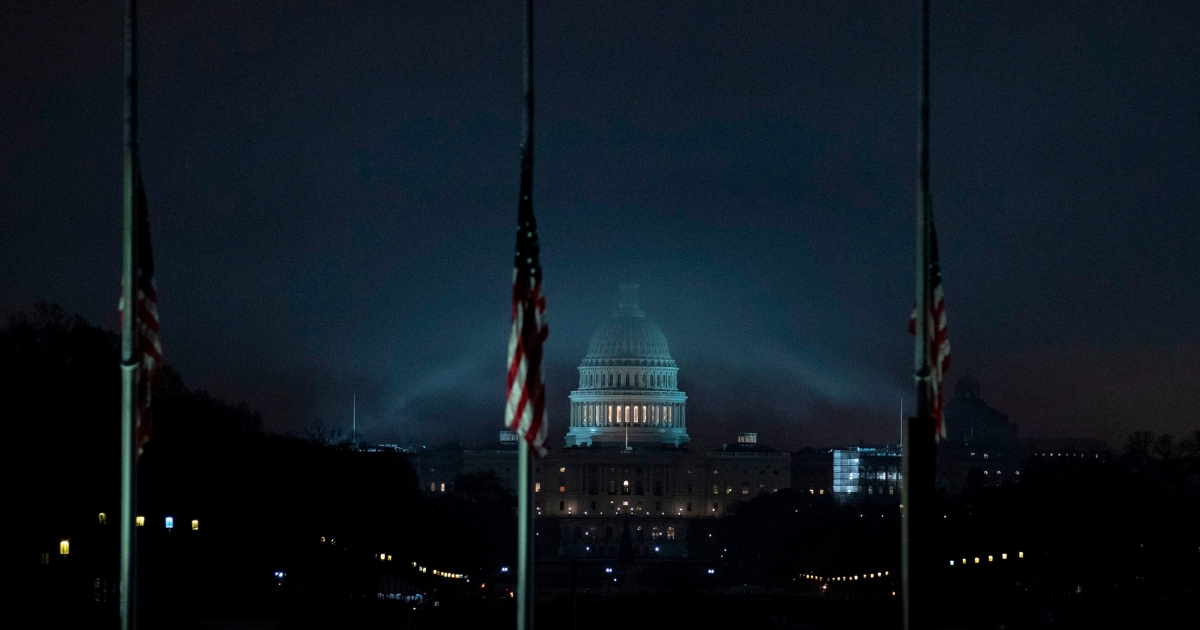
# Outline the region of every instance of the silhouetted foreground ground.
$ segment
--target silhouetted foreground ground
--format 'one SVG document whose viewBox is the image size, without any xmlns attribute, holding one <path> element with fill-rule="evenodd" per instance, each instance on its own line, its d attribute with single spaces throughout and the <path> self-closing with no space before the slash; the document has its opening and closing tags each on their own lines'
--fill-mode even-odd
<svg viewBox="0 0 1200 630">
<path fill-rule="evenodd" d="M 693 628 L 781 629 L 899 629 L 900 603 L 896 600 L 849 600 L 802 596 L 791 592 L 768 595 L 615 595 L 543 596 L 537 604 L 537 627 L 570 630 Z M 399 603 L 362 601 L 331 606 L 277 605 L 245 614 L 205 616 L 188 620 L 143 619 L 143 628 L 258 630 L 302 630 L 323 628 L 436 630 L 464 628 L 513 628 L 514 605 L 504 600 L 446 602 L 442 605 L 413 607 Z M 1004 621 L 978 621 L 963 607 L 948 601 L 943 613 L 944 629 L 1119 629 L 1142 630 L 1200 627 L 1200 610 L 1175 602 L 1139 605 L 1116 602 L 1100 602 L 1009 610 Z M 48 611 L 27 627 L 116 628 L 111 611 L 92 610 L 66 614 L 62 611 Z"/>
<path fill-rule="evenodd" d="M 155 391 L 155 432 L 141 463 L 140 514 L 142 628 L 512 628 L 511 575 L 502 571 L 515 557 L 514 501 L 493 476 L 460 476 L 444 494 L 420 493 L 412 466 L 401 453 L 360 453 L 318 432 L 306 439 L 265 434 L 255 412 L 191 389 L 168 366 Z M 1121 452 L 1102 459 L 1025 462 L 1019 482 L 996 487 L 973 485 L 957 496 L 939 498 L 939 591 L 945 628 L 1200 628 L 1200 436 L 1200 431 L 1181 440 L 1135 432 Z M 557 522 L 539 518 L 538 628 L 898 628 L 899 510 L 894 502 L 836 505 L 829 497 L 782 491 L 754 498 L 729 518 L 706 520 L 692 528 L 688 563 L 617 562 L 607 574 L 605 561 L 557 560 Z M 7 414 L 3 475 L 0 616 L 6 628 L 116 628 L 119 380 L 116 337 L 48 304 L 0 328 L 0 392 Z M 850 582 L 807 580 L 803 575 L 840 576 L 885 571 L 889 575 Z M 380 599 L 380 594 L 405 597 L 420 590 L 422 600 Z M 471 581 L 436 576 L 432 570 L 468 575 Z"/>
</svg>

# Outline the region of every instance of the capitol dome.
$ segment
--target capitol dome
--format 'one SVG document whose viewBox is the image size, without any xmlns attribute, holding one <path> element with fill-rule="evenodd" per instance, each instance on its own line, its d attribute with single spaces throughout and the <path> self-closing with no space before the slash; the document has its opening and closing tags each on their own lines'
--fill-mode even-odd
<svg viewBox="0 0 1200 630">
<path fill-rule="evenodd" d="M 647 318 L 638 303 L 637 284 L 621 284 L 621 295 L 617 311 L 596 330 L 591 339 L 587 353 L 579 367 L 579 388 L 571 393 L 571 427 L 566 438 L 567 446 L 590 446 L 594 444 L 648 444 L 682 446 L 690 440 L 686 432 L 685 406 L 686 394 L 677 388 L 677 366 L 670 354 L 666 338 L 661 329 Z"/>
<path fill-rule="evenodd" d="M 637 284 L 622 284 L 621 289 L 621 300 L 617 310 L 612 317 L 600 326 L 592 336 L 583 365 L 643 364 L 674 367 L 665 335 L 659 327 L 645 317 L 637 302 Z"/>
</svg>

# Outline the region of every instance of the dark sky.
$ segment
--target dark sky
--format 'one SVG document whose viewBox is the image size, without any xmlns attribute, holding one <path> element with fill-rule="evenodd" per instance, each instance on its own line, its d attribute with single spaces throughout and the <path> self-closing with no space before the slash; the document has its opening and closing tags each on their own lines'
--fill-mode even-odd
<svg viewBox="0 0 1200 630">
<path fill-rule="evenodd" d="M 369 439 L 408 441 L 490 439 L 501 422 L 518 168 L 521 2 L 205 2 L 142 3 L 141 140 L 156 258 L 165 354 L 190 384 L 260 409 L 269 428 L 297 432 L 317 423 L 349 425 L 352 392 Z M 618 281 L 640 281 L 644 308 L 666 331 L 689 398 L 689 424 L 700 447 L 730 441 L 737 430 L 759 430 L 761 440 L 779 447 L 897 439 L 900 397 L 911 390 L 912 229 L 916 176 L 917 0 L 906 2 L 554 2 L 538 0 L 535 207 L 539 219 L 551 328 L 548 351 L 552 433 L 562 436 L 567 396 L 591 332 L 614 309 Z M 1022 435 L 1096 436 L 1119 441 L 1131 430 L 1186 432 L 1200 427 L 1200 194 L 1196 179 L 1200 145 L 1200 2 L 933 1 L 932 174 L 956 378 L 968 369 L 983 383 L 983 396 L 1019 424 Z M 122 121 L 122 2 L 8 2 L 0 37 L 0 316 L 46 299 L 114 328 L 120 267 Z"/>
</svg>

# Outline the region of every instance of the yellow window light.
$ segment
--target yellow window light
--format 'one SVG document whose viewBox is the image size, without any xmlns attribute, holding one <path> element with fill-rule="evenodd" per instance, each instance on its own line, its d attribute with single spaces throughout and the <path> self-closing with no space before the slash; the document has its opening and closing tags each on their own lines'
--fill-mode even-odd
<svg viewBox="0 0 1200 630">
<path fill-rule="evenodd" d="M 977 564 L 980 563 L 980 559 L 979 557 L 975 557 L 973 562 Z"/>
<path fill-rule="evenodd" d="M 60 541 L 59 549 L 60 555 L 64 556 L 69 555 L 70 549 L 70 545 L 69 540 L 65 539 Z"/>
<path fill-rule="evenodd" d="M 1004 560 L 1008 559 L 1007 558 L 1007 553 L 1002 553 L 1001 555 L 1001 559 Z"/>
<path fill-rule="evenodd" d="M 145 522 L 145 517 L 143 516 L 137 516 L 135 520 L 136 524 L 136 526 L 140 527 L 144 526 Z"/>
<path fill-rule="evenodd" d="M 191 519 L 191 529 L 194 531 L 198 531 L 199 527 L 199 522 L 197 519 L 193 519 L 192 521 Z M 322 542 L 324 542 L 324 538 L 322 536 Z"/>
<path fill-rule="evenodd" d="M 107 517 L 106 513 L 102 512 L 100 512 L 98 516 L 98 521 L 100 525 L 105 525 L 107 522 Z"/>
</svg>

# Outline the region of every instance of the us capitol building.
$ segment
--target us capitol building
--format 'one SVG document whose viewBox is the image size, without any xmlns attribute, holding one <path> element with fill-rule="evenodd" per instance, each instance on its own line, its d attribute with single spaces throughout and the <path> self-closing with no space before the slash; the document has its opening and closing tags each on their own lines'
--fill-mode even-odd
<svg viewBox="0 0 1200 630">
<path fill-rule="evenodd" d="M 595 331 L 579 368 L 579 387 L 570 394 L 570 416 L 564 447 L 535 462 L 535 506 L 537 510 L 538 552 L 541 557 L 686 559 L 688 530 L 700 520 L 732 515 L 740 503 L 790 486 L 790 456 L 758 443 L 755 433 L 740 433 L 735 441 L 714 452 L 698 453 L 689 449 L 687 394 L 678 388 L 678 370 L 662 330 L 646 317 L 638 302 L 637 285 L 621 284 L 618 310 Z M 428 451 L 415 460 L 423 490 L 437 493 L 451 488 L 455 474 L 494 471 L 511 490 L 516 488 L 516 435 L 502 431 L 500 441 L 482 448 Z"/>
</svg>

